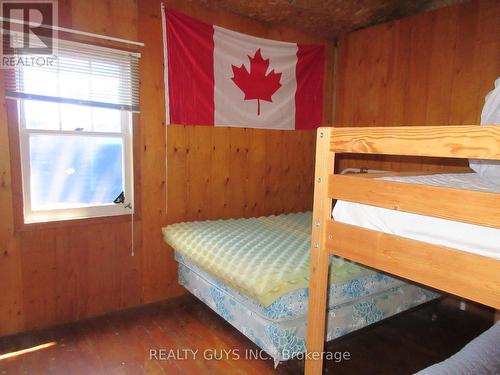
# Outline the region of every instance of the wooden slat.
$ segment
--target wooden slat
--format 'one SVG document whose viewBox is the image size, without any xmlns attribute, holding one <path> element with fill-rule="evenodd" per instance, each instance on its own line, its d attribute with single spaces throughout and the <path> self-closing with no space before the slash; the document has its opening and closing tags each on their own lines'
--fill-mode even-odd
<svg viewBox="0 0 500 375">
<path fill-rule="evenodd" d="M 479 123 L 479 113 L 478 108 L 482 108 L 484 101 L 484 95 L 479 95 L 479 90 L 481 79 L 477 79 L 485 74 L 480 69 L 476 55 L 478 50 L 491 49 L 481 45 L 483 41 L 478 34 L 478 17 L 480 5 L 478 1 L 473 1 L 463 4 L 459 9 L 457 28 L 457 36 L 455 45 L 454 68 L 453 84 L 450 86 L 449 97 L 449 109 L 447 122 L 459 125 L 464 124 Z M 481 96 L 481 101 L 477 100 Z M 496 30 L 500 30 L 498 26 Z"/>
<path fill-rule="evenodd" d="M 423 106 L 417 108 L 417 110 L 425 113 L 425 124 L 444 124 L 449 123 L 450 103 L 450 95 L 453 83 L 453 79 L 455 74 L 454 65 L 454 60 L 456 49 L 458 7 L 447 7 L 441 10 L 441 17 L 434 24 L 433 32 L 429 33 L 431 38 L 429 49 L 433 64 L 429 64 L 427 87 L 427 95 L 423 98 L 424 102 Z"/>
<path fill-rule="evenodd" d="M 15 210 L 12 203 L 16 196 L 12 189 L 12 175 L 10 161 L 10 153 L 12 153 L 12 148 L 9 144 L 9 136 L 12 134 L 8 130 L 7 124 L 8 118 L 5 98 L 3 92 L 0 95 L 0 208 L 1 215 L 0 228 L 0 282 L 5 285 L 0 296 L 0 334 L 10 334 L 18 331 L 23 327 L 24 314 L 24 310 L 22 301 L 23 297 L 22 290 L 23 286 L 22 279 L 22 253 L 17 240 L 14 236 L 15 214 Z M 3 87 L 3 76 L 0 72 L 0 86 Z"/>
<path fill-rule="evenodd" d="M 475 224 L 500 228 L 500 201 L 499 194 L 485 192 L 432 186 L 370 179 L 346 175 L 329 175 L 329 198 L 365 204 L 412 213 Z"/>
<path fill-rule="evenodd" d="M 330 220 L 327 224 L 327 248 L 332 254 L 405 278 L 499 309 L 500 305 L 500 261 L 490 258 L 422 242 L 341 223 Z"/>
<path fill-rule="evenodd" d="M 370 127 L 348 128 L 334 128 L 331 134 L 330 151 L 340 153 L 381 154 L 387 155 L 465 158 L 500 159 L 500 128 L 495 126 L 412 126 L 410 127 Z"/>
<path fill-rule="evenodd" d="M 312 233 L 311 242 L 310 277 L 309 290 L 308 325 L 306 346 L 309 353 L 321 353 L 324 347 L 328 272 L 329 268 L 328 264 L 329 254 L 325 246 L 326 232 L 326 223 L 329 219 L 331 214 L 331 201 L 327 195 L 328 175 L 332 173 L 334 166 L 334 154 L 328 151 L 331 128 L 318 129 L 317 136 L 314 193 Z M 305 369 L 305 374 L 320 374 L 322 370 L 322 359 L 306 360 Z"/>
<path fill-rule="evenodd" d="M 138 38 L 146 44 L 141 50 L 140 77 L 141 83 L 140 87 L 141 109 L 139 128 L 140 128 L 140 139 L 133 140 L 141 145 L 139 158 L 141 166 L 142 222 L 142 232 L 140 236 L 143 240 L 142 267 L 142 278 L 141 282 L 143 292 L 142 301 L 146 303 L 181 294 L 183 290 L 179 287 L 175 276 L 176 270 L 176 265 L 163 240 L 160 229 L 168 220 L 167 213 L 166 188 L 167 180 L 165 164 L 166 155 L 165 138 L 165 91 L 163 74 L 157 70 L 157 62 L 163 59 L 162 41 L 158 40 L 157 35 L 162 29 L 160 9 L 156 4 L 145 1 L 138 1 L 135 5 L 137 10 L 138 22 Z M 108 301 L 102 301 L 105 306 Z"/>
</svg>

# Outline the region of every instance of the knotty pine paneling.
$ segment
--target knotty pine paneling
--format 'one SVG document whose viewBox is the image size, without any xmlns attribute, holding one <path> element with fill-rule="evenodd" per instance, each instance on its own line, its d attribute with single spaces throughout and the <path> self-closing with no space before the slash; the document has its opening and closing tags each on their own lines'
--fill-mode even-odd
<svg viewBox="0 0 500 375">
<path fill-rule="evenodd" d="M 2 94 L 0 94 L 0 284 L 2 287 L 2 293 L 0 293 L 0 334 L 10 333 L 19 331 L 23 329 L 22 282 L 22 278 L 21 255 L 18 238 L 14 235 L 14 216 L 12 202 L 13 195 L 12 191 L 10 163 L 10 149 L 8 133 L 6 104 Z M 0 87 L 3 87 L 3 75 L 0 71 Z"/>
<path fill-rule="evenodd" d="M 59 225 L 38 226 L 27 230 L 18 230 L 14 210 L 19 208 L 19 189 L 12 185 L 19 176 L 19 158 L 9 141 L 15 143 L 15 115 L 8 131 L 5 98 L 0 94 L 0 282 L 3 288 L 0 297 L 0 336 L 102 314 L 140 304 L 177 296 L 185 292 L 177 283 L 177 273 L 172 251 L 163 243 L 160 228 L 168 223 L 195 219 L 241 217 L 305 210 L 311 207 L 314 148 L 314 133 L 197 127 L 165 126 L 165 111 L 161 17 L 159 0 L 122 0 L 90 1 L 60 0 L 60 24 L 66 27 L 144 42 L 146 46 L 141 49 L 141 114 L 135 118 L 134 166 L 136 178 L 136 213 L 133 227 L 135 256 L 131 256 L 132 238 L 132 220 L 101 222 L 88 221 Z M 287 28 L 275 28 L 224 12 L 213 12 L 181 0 L 167 2 L 170 6 L 204 20 L 263 37 L 308 43 L 320 43 L 324 41 Z M 333 49 L 329 44 L 327 52 L 324 116 L 327 122 L 332 121 Z"/>
<path fill-rule="evenodd" d="M 182 287 L 178 287 L 176 270 L 173 254 L 162 240 L 161 229 L 167 221 L 166 180 L 166 139 L 165 106 L 163 62 L 162 22 L 159 1 L 149 1 L 143 0 L 138 2 L 139 14 L 139 39 L 146 44 L 142 49 L 141 66 L 141 91 L 140 138 L 141 146 L 139 151 L 141 160 L 142 218 L 143 259 L 142 276 L 143 299 L 148 302 L 155 301 L 183 293 Z"/>
<path fill-rule="evenodd" d="M 479 124 L 485 94 L 492 89 L 494 81 L 500 74 L 500 2 L 491 0 L 480 0 L 457 5 L 351 33 L 340 40 L 337 82 L 336 126 L 434 125 Z M 374 158 L 375 161 L 366 161 L 365 157 L 344 157 L 339 168 L 350 166 L 364 166 L 395 170 L 466 170 L 464 161 L 414 158 Z"/>
<path fill-rule="evenodd" d="M 315 133 L 308 131 L 275 131 L 254 129 L 169 125 L 167 129 L 167 191 L 168 205 L 167 209 L 169 222 L 192 220 L 222 219 L 258 216 L 310 210 L 312 203 L 312 191 Z"/>
</svg>

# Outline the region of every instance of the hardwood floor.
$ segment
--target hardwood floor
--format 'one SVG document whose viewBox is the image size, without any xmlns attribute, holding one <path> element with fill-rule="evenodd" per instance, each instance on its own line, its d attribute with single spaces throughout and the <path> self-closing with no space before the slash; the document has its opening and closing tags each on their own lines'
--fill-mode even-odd
<svg viewBox="0 0 500 375">
<path fill-rule="evenodd" d="M 37 375 L 86 374 L 119 375 L 160 374 L 302 374 L 304 361 L 294 360 L 281 363 L 275 371 L 272 359 L 244 359 L 244 353 L 248 350 L 257 350 L 256 346 L 207 307 L 192 296 L 182 298 L 36 332 L 0 338 L 0 375 L 32 374 Z M 325 373 L 344 374 L 410 374 L 433 363 L 443 360 L 490 326 L 493 320 L 493 312 L 479 307 L 466 312 L 459 311 L 451 299 L 429 304 L 331 342 L 325 347 L 328 352 L 348 352 L 351 358 L 340 362 L 328 361 L 325 367 Z M 232 358 L 238 352 L 241 359 L 204 360 L 202 352 L 212 355 Z M 154 353 L 159 359 L 149 359 L 152 350 L 165 349 Z M 178 360 L 158 360 L 164 357 L 176 355 Z M 437 313 L 437 320 L 431 320 L 432 313 Z M 199 350 L 194 360 L 192 350 Z"/>
</svg>

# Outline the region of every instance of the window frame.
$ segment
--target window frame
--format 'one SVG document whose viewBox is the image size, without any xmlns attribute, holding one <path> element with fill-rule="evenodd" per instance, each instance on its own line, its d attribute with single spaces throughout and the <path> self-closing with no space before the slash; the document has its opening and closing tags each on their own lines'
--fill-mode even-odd
<svg viewBox="0 0 500 375">
<path fill-rule="evenodd" d="M 107 217 L 129 215 L 134 214 L 135 207 L 134 202 L 134 176 L 133 133 L 133 114 L 129 111 L 117 109 L 120 113 L 121 132 L 109 132 L 66 130 L 31 129 L 27 128 L 24 106 L 24 102 L 30 99 L 19 99 L 17 107 L 19 151 L 20 163 L 21 194 L 23 198 L 23 224 L 35 224 Z M 36 134 L 56 136 L 72 136 L 121 138 L 123 143 L 122 164 L 125 202 L 121 204 L 110 203 L 106 204 L 92 204 L 69 208 L 59 208 L 44 210 L 33 210 L 31 204 L 31 175 L 29 139 L 31 134 Z"/>
</svg>

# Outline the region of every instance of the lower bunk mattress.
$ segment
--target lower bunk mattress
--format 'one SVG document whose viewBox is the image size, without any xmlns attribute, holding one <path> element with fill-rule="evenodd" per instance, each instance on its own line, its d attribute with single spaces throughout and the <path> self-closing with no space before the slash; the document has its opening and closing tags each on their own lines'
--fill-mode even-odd
<svg viewBox="0 0 500 375">
<path fill-rule="evenodd" d="M 305 342 L 307 327 L 307 310 L 308 288 L 302 288 L 283 295 L 267 307 L 225 284 L 209 274 L 177 252 L 176 259 L 179 264 L 179 283 L 266 352 L 275 360 L 275 364 L 295 357 L 305 352 Z M 438 297 L 438 294 L 377 272 L 373 272 L 356 279 L 345 280 L 330 284 L 329 293 L 329 304 L 327 322 L 327 337 L 328 341 L 364 327 Z"/>
<path fill-rule="evenodd" d="M 188 222 L 173 224 L 162 229 L 165 240 L 175 250 L 179 268 L 179 282 L 187 289 L 245 335 L 278 362 L 289 359 L 305 352 L 305 348 L 310 262 L 311 212 L 254 218 Z M 327 330 L 327 339 L 331 340 L 438 297 L 436 293 L 332 255 L 329 267 L 329 294 Z"/>
</svg>

